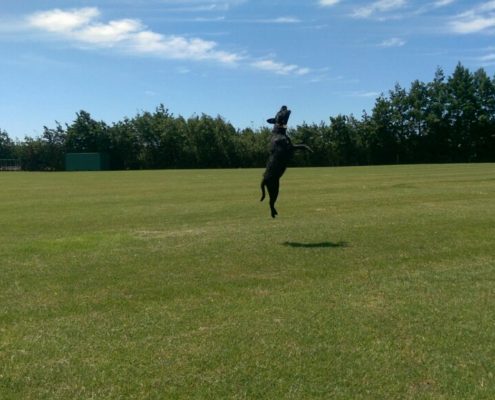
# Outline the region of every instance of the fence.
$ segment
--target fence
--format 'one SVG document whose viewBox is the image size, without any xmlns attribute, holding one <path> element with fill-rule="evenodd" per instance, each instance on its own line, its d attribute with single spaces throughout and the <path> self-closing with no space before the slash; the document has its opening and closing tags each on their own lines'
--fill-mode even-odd
<svg viewBox="0 0 495 400">
<path fill-rule="evenodd" d="M 19 159 L 0 159 L 0 171 L 19 171 L 22 169 L 21 166 L 21 160 Z"/>
</svg>

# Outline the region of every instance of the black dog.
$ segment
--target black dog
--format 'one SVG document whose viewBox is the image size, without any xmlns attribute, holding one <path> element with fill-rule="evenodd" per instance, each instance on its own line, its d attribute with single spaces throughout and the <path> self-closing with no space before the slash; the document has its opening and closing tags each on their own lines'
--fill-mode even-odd
<svg viewBox="0 0 495 400">
<path fill-rule="evenodd" d="M 265 197 L 265 185 L 269 193 L 271 214 L 274 219 L 278 214 L 275 208 L 275 203 L 278 197 L 279 191 L 279 182 L 287 167 L 288 163 L 292 157 L 296 149 L 302 149 L 312 151 L 307 145 L 301 144 L 293 144 L 286 133 L 287 129 L 287 124 L 291 111 L 285 106 L 282 107 L 275 117 L 267 120 L 268 123 L 274 124 L 270 146 L 270 154 L 261 184 L 261 189 L 262 193 L 261 202 Z"/>
</svg>

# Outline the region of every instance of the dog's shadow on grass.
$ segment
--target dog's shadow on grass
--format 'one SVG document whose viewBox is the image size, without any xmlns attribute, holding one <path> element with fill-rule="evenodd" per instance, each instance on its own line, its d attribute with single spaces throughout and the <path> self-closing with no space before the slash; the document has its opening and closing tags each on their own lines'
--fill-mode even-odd
<svg viewBox="0 0 495 400">
<path fill-rule="evenodd" d="M 295 242 L 287 241 L 282 243 L 283 246 L 294 248 L 339 248 L 348 247 L 349 245 L 348 243 L 344 241 L 334 242 L 327 241 L 321 242 L 307 242 L 309 243 L 301 242 Z"/>
</svg>

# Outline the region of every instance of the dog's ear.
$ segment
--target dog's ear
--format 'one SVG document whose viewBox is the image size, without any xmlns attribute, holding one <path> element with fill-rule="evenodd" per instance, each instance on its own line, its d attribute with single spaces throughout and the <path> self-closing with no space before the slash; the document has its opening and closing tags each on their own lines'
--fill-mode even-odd
<svg viewBox="0 0 495 400">
<path fill-rule="evenodd" d="M 276 122 L 275 118 L 270 118 L 266 120 L 268 121 L 267 122 L 271 124 L 275 124 Z"/>
</svg>

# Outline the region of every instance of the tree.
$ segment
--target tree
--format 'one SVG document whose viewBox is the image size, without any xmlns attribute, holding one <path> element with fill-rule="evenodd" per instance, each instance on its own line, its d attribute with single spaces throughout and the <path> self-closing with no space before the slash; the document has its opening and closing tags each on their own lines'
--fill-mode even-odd
<svg viewBox="0 0 495 400">
<path fill-rule="evenodd" d="M 205 168 L 215 168 L 232 166 L 229 151 L 235 146 L 230 146 L 229 141 L 232 141 L 236 133 L 232 125 L 226 123 L 221 117 L 213 118 L 204 114 L 200 117 L 196 116 L 192 117 L 187 120 L 188 129 L 191 140 L 191 146 L 195 149 L 197 157 L 197 166 Z"/>
<path fill-rule="evenodd" d="M 296 152 L 294 158 L 294 165 L 308 165 L 321 166 L 338 165 L 340 162 L 336 147 L 335 132 L 331 127 L 322 122 L 320 125 L 312 124 L 310 125 L 305 123 L 297 127 L 295 131 L 291 133 L 293 137 L 293 142 L 306 144 L 311 147 L 314 153 L 302 152 Z"/>
<path fill-rule="evenodd" d="M 64 159 L 66 138 L 67 136 L 60 123 L 56 121 L 56 128 L 52 129 L 45 126 L 42 136 L 40 140 L 41 162 L 43 163 L 44 169 L 59 170 L 64 170 Z"/>
<path fill-rule="evenodd" d="M 46 157 L 44 156 L 44 152 L 43 145 L 40 139 L 35 139 L 26 137 L 24 141 L 18 148 L 18 153 L 20 157 L 21 161 L 21 165 L 23 170 L 32 171 L 42 171 L 47 169 L 46 162 Z"/>
<path fill-rule="evenodd" d="M 407 90 L 397 84 L 389 92 L 378 97 L 370 114 L 364 112 L 359 120 L 352 115 L 336 115 L 319 124 L 303 124 L 287 131 L 293 141 L 311 146 L 313 153 L 296 153 L 291 163 L 297 166 L 311 166 L 437 162 L 470 162 L 495 160 L 495 77 L 490 78 L 482 68 L 472 73 L 459 63 L 451 76 L 447 77 L 441 68 L 437 68 L 433 80 L 427 84 L 415 79 Z M 262 167 L 266 163 L 271 132 L 269 127 L 236 129 L 220 116 L 194 115 L 186 119 L 181 116 L 175 117 L 162 103 L 152 112 L 143 112 L 108 126 L 102 121 L 95 121 L 87 111 L 80 111 L 73 122 L 64 130 L 58 121 L 53 129 L 45 127 L 41 138 L 26 138 L 24 142 L 13 143 L 5 132 L 0 130 L 0 157 L 21 157 L 24 166 L 30 169 L 62 169 L 63 151 L 109 152 L 112 169 L 255 167 Z"/>
<path fill-rule="evenodd" d="M 456 68 L 452 76 L 448 79 L 447 86 L 448 90 L 447 113 L 447 118 L 449 122 L 449 127 L 450 136 L 449 138 L 450 150 L 453 162 L 466 162 L 475 160 L 475 142 L 472 136 L 473 132 L 473 128 L 476 124 L 477 108 L 475 89 L 473 77 L 469 70 L 459 63 Z"/>
<path fill-rule="evenodd" d="M 427 85 L 420 81 L 416 80 L 411 85 L 408 95 L 407 119 L 408 123 L 408 134 L 406 147 L 403 151 L 406 162 L 419 162 L 417 161 L 427 162 L 427 154 L 425 154 L 425 138 L 428 132 L 426 117 L 429 104 L 428 92 Z"/>
<path fill-rule="evenodd" d="M 88 112 L 82 110 L 76 114 L 76 120 L 71 125 L 67 127 L 67 140 L 66 147 L 68 152 L 105 152 L 109 151 L 110 145 L 109 135 L 107 133 L 108 127 L 102 120 L 100 122 L 93 120 Z"/>
<path fill-rule="evenodd" d="M 135 169 L 139 169 L 141 166 L 139 158 L 142 151 L 142 147 L 139 138 L 139 136 L 132 121 L 126 118 L 124 121 L 120 121 L 114 124 L 108 130 L 110 145 L 109 149 L 110 163 L 112 169 L 120 170 Z"/>
<path fill-rule="evenodd" d="M 398 122 L 393 119 L 397 115 L 393 111 L 393 107 L 390 100 L 381 95 L 376 101 L 370 118 L 368 124 L 369 134 L 368 139 L 368 143 L 370 147 L 371 162 L 375 164 L 385 164 L 398 163 L 400 160 L 399 143 L 394 126 L 398 126 Z"/>
<path fill-rule="evenodd" d="M 14 148 L 14 143 L 9 137 L 7 132 L 0 129 L 0 159 L 6 159 L 13 158 Z"/>
<path fill-rule="evenodd" d="M 250 128 L 246 128 L 234 136 L 234 142 L 236 158 L 238 167 L 261 167 L 265 166 L 267 159 L 269 138 L 271 133 L 268 128 L 262 128 L 256 131 Z"/>
<path fill-rule="evenodd" d="M 435 74 L 433 81 L 427 84 L 427 89 L 428 103 L 425 112 L 426 135 L 423 142 L 423 152 L 425 155 L 425 161 L 430 162 L 446 162 L 450 161 L 449 136 L 449 129 L 450 125 L 447 115 L 447 110 L 449 98 L 448 89 L 445 79 L 445 75 L 442 69 L 438 68 Z"/>
<path fill-rule="evenodd" d="M 491 80 L 483 69 L 478 69 L 473 76 L 473 80 L 476 102 L 476 122 L 473 127 L 472 136 L 476 143 L 474 147 L 477 161 L 489 161 L 493 160 L 495 153 L 495 80 Z"/>
<path fill-rule="evenodd" d="M 338 115 L 337 117 L 330 117 L 330 125 L 331 135 L 336 144 L 334 146 L 337 159 L 337 165 L 359 165 L 361 157 L 361 140 L 357 135 L 358 131 L 356 128 L 357 122 L 353 116 Z"/>
</svg>

